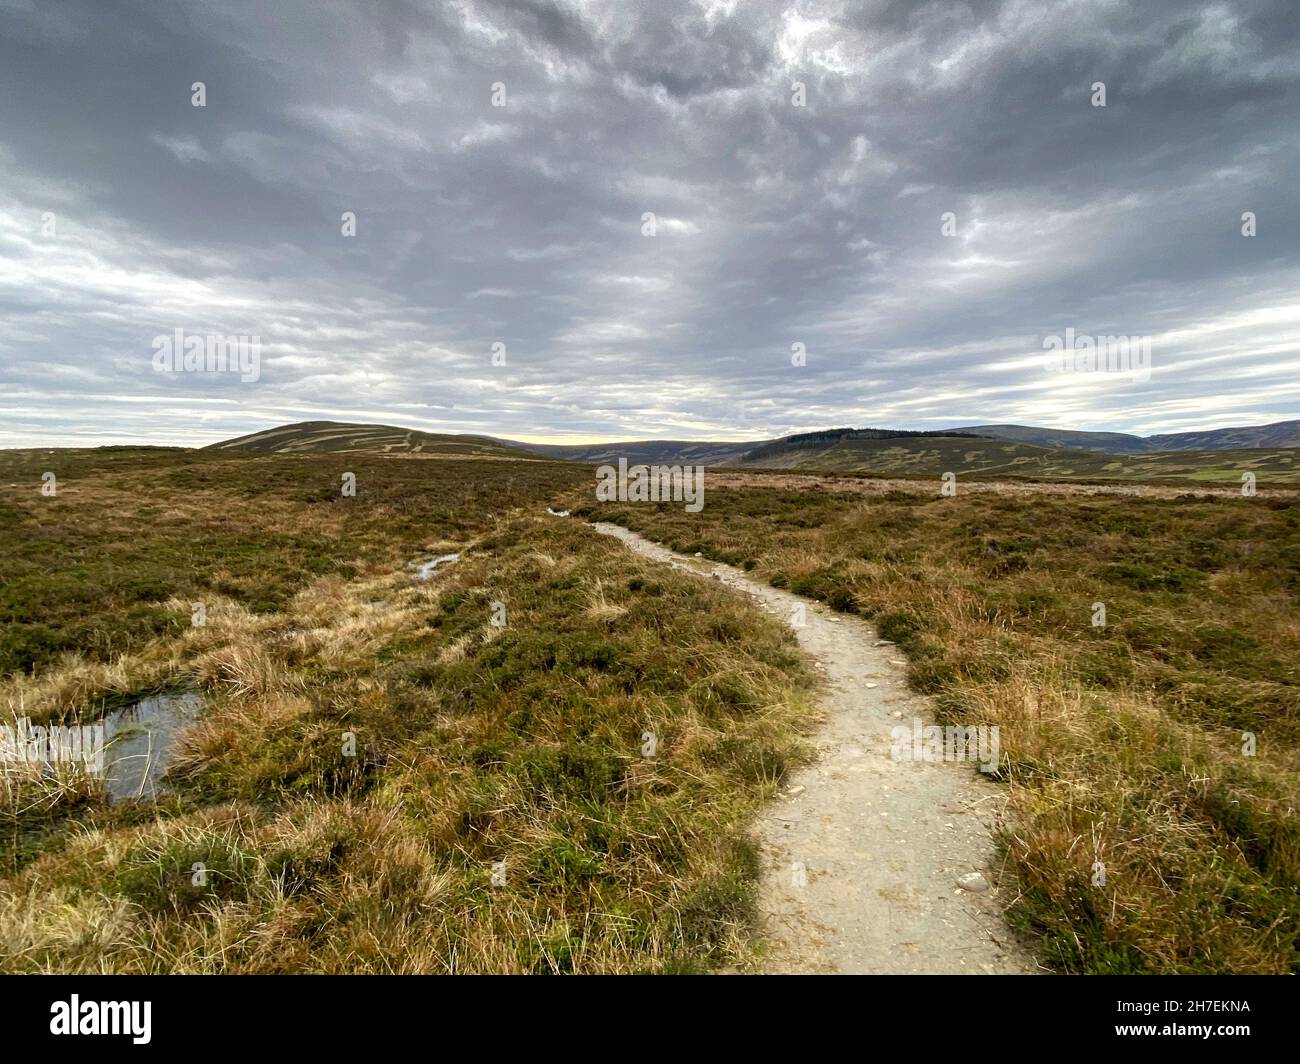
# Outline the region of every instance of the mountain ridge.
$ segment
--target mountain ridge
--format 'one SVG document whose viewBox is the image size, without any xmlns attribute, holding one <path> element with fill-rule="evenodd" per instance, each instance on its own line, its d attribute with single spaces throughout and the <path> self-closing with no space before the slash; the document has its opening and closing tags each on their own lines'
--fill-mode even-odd
<svg viewBox="0 0 1300 1064">
<path fill-rule="evenodd" d="M 1256 447 L 1300 447 L 1300 420 L 1287 420 L 1256 426 L 1242 426 L 1161 434 L 1144 437 L 1125 433 L 1059 429 L 1013 424 L 993 424 L 968 426 L 952 430 L 956 432 L 969 432 L 1023 443 L 1069 447 L 1120 454 L 1145 454 L 1181 451 L 1246 449 Z"/>
<path fill-rule="evenodd" d="M 210 445 L 208 449 L 290 454 L 366 452 L 414 457 L 558 460 L 610 465 L 622 459 L 631 464 L 700 465 L 712 468 L 854 473 L 884 476 L 933 476 L 943 472 L 990 477 L 1125 480 L 1160 479 L 1228 482 L 1248 471 L 1282 484 L 1300 480 L 1300 421 L 1151 437 L 1003 425 L 929 431 L 839 428 L 796 434 L 769 440 L 728 442 L 653 440 L 571 445 L 531 444 L 479 435 L 438 434 L 391 426 L 312 421 L 276 427 Z M 1232 443 L 1227 449 L 1194 445 L 1205 440 Z M 1155 439 L 1163 449 L 1132 449 Z M 1292 446 L 1267 444 L 1268 439 L 1294 439 Z"/>
<path fill-rule="evenodd" d="M 357 451 L 386 453 L 478 457 L 534 458 L 526 446 L 481 435 L 433 433 L 395 426 L 322 420 L 313 420 L 278 426 L 207 445 L 204 450 L 244 450 L 262 453 L 331 453 Z"/>
</svg>

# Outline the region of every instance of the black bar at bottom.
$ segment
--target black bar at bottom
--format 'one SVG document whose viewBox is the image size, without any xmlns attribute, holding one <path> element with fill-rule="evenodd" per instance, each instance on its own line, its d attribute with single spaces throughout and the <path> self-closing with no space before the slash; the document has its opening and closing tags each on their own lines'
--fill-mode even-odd
<svg viewBox="0 0 1300 1064">
<path fill-rule="evenodd" d="M 411 1046 L 491 1054 L 542 1050 L 583 1057 L 620 1047 L 629 1052 L 759 1044 L 763 1049 L 884 1048 L 884 1043 L 985 1052 L 1121 1046 L 1174 1046 L 1181 1055 L 1200 1046 L 1220 1054 L 1241 1046 L 1285 1045 L 1296 1023 L 1295 983 L 1285 977 L 603 977 L 543 977 L 81 976 L 2 976 L 4 1043 L 15 1061 L 22 1050 L 86 1050 L 112 1042 L 129 1052 L 179 1051 L 208 1057 L 215 1052 L 246 1049 L 335 1054 L 348 1047 L 378 1050 Z"/>
</svg>

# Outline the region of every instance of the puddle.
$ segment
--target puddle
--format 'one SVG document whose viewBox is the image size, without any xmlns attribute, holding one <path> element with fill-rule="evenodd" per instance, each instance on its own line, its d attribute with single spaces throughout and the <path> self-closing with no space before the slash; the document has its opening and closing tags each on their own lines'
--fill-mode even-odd
<svg viewBox="0 0 1300 1064">
<path fill-rule="evenodd" d="M 460 553 L 456 552 L 442 555 L 420 564 L 417 573 L 417 579 L 424 581 L 430 579 L 434 572 L 440 565 L 457 561 L 461 558 Z"/>
<path fill-rule="evenodd" d="M 161 779 L 169 763 L 176 737 L 184 726 L 196 719 L 203 705 L 203 697 L 193 692 L 146 697 L 104 717 L 104 781 L 108 799 L 115 802 L 139 797 L 152 798 L 158 793 Z"/>
</svg>

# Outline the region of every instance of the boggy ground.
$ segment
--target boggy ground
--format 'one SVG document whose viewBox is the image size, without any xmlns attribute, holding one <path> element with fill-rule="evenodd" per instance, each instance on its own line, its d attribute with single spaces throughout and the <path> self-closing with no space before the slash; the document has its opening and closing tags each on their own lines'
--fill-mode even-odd
<svg viewBox="0 0 1300 1064">
<path fill-rule="evenodd" d="M 947 722 L 999 724 L 1005 758 L 997 786 L 1009 813 L 998 841 L 1011 876 L 1009 915 L 1053 970 L 1093 972 L 1277 972 L 1297 970 L 1297 744 L 1300 739 L 1300 533 L 1294 500 L 1280 495 L 1147 497 L 1082 495 L 810 490 L 772 481 L 707 491 L 705 509 L 591 504 L 592 471 L 558 463 L 331 456 L 253 458 L 180 450 L 0 453 L 0 714 L 70 722 L 149 691 L 197 688 L 209 710 L 184 742 L 162 801 L 109 805 L 77 779 L 55 786 L 8 778 L 0 805 L 0 969 L 24 971 L 677 971 L 745 967 L 757 918 L 761 854 L 751 835 L 755 816 L 808 757 L 814 683 L 789 629 L 721 588 L 626 555 L 578 521 L 545 517 L 546 505 L 621 523 L 680 551 L 734 564 L 770 584 L 870 619 Z M 457 549 L 463 560 L 419 584 L 411 563 Z M 44 470 L 59 476 L 56 498 L 39 495 Z M 357 498 L 339 494 L 344 471 L 357 473 Z M 208 625 L 191 627 L 193 603 L 206 604 Z M 195 861 L 211 872 L 201 889 L 191 879 Z"/>
<path fill-rule="evenodd" d="M 0 970 L 32 972 L 654 972 L 711 970 L 744 962 L 756 924 L 759 853 L 748 832 L 756 811 L 805 753 L 812 679 L 792 635 L 779 623 L 720 589 L 623 555 L 584 524 L 545 516 L 545 500 L 590 474 L 580 468 L 544 463 L 209 456 L 188 452 L 24 456 L 3 470 L 4 600 L 10 675 L 0 686 L 0 715 L 70 722 L 147 691 L 193 688 L 206 696 L 206 714 L 183 737 L 161 799 L 110 805 L 84 780 L 42 781 L 7 774 L 0 807 Z M 462 557 L 420 583 L 411 563 L 453 550 Z M 41 466 L 57 460 L 59 496 L 39 497 Z M 339 496 L 340 472 L 357 472 L 357 497 Z M 190 625 L 193 602 L 206 603 L 206 625 Z"/>
</svg>

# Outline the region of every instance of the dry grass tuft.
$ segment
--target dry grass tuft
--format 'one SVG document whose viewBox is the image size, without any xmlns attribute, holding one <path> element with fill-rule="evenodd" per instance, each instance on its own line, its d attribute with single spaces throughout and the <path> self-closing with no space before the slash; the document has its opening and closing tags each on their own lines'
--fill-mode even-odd
<svg viewBox="0 0 1300 1064">
<path fill-rule="evenodd" d="M 736 963 L 753 931 L 757 864 L 745 832 L 750 816 L 804 752 L 797 733 L 808 716 L 807 677 L 790 633 L 728 593 L 616 551 L 579 522 L 495 519 L 471 546 L 453 524 L 464 557 L 420 584 L 407 564 L 429 545 L 425 527 L 410 555 L 344 575 L 315 575 L 269 608 L 249 608 L 247 569 L 241 594 L 208 595 L 205 627 L 183 625 L 104 663 L 83 656 L 7 682 L 4 704 L 58 714 L 162 686 L 193 687 L 207 694 L 207 710 L 180 738 L 169 772 L 171 795 L 153 804 L 106 806 L 92 789 L 47 794 L 43 809 L 15 793 L 0 811 L 7 878 L 0 880 L 0 969 L 33 972 L 625 972 L 703 970 Z M 176 595 L 161 606 L 188 619 L 190 595 Z M 505 628 L 491 623 L 497 601 L 509 604 Z M 658 737 L 655 758 L 641 756 L 646 731 Z"/>
</svg>

